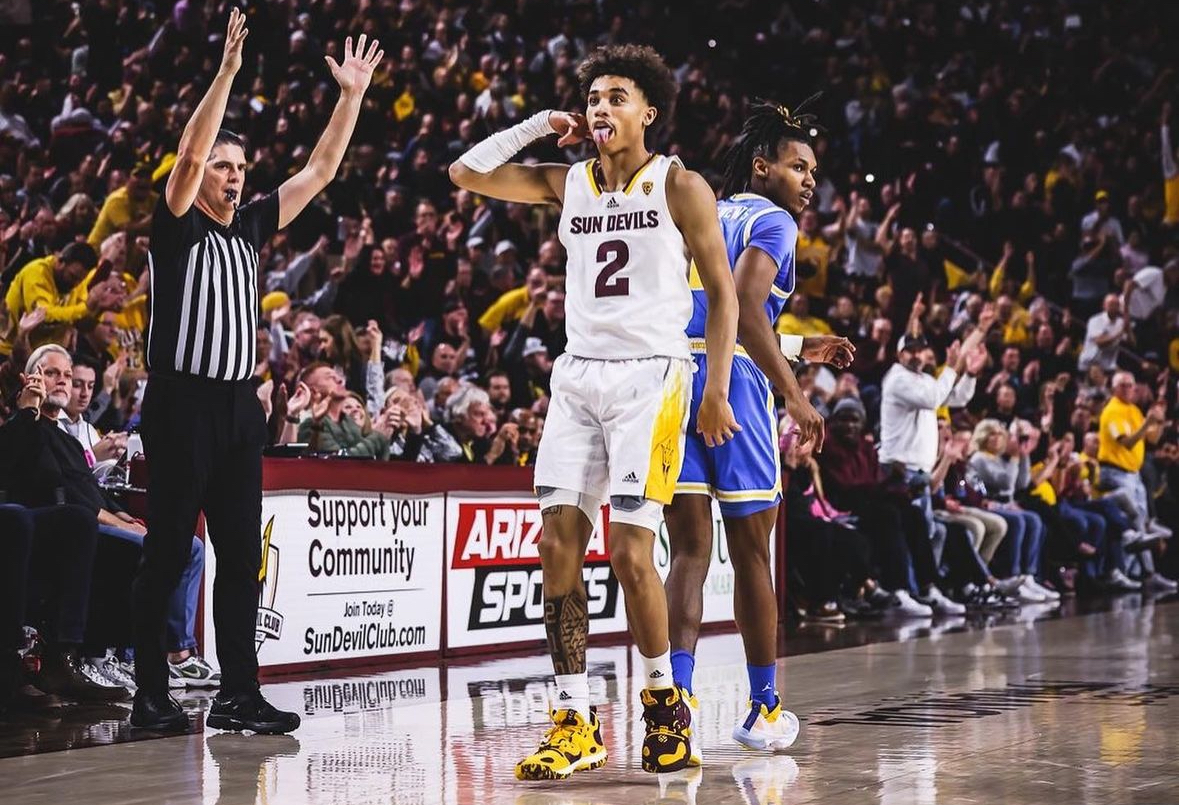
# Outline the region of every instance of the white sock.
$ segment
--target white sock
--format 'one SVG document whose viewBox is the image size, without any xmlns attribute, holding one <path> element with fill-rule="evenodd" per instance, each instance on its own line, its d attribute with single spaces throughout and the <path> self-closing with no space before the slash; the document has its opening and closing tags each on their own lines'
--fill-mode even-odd
<svg viewBox="0 0 1179 805">
<path fill-rule="evenodd" d="M 552 703 L 554 709 L 560 710 L 565 709 L 575 710 L 588 722 L 590 718 L 590 698 L 587 672 L 583 672 L 579 674 L 554 675 L 556 694 Z"/>
<path fill-rule="evenodd" d="M 669 688 L 674 686 L 669 646 L 665 652 L 655 657 L 647 657 L 640 654 L 642 659 L 644 676 L 644 688 L 651 689 Z"/>
</svg>

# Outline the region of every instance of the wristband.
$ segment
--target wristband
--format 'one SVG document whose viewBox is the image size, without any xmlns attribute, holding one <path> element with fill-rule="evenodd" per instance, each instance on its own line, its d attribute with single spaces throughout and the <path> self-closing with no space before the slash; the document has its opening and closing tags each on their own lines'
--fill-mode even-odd
<svg viewBox="0 0 1179 805">
<path fill-rule="evenodd" d="M 301 421 L 298 416 L 290 415 L 289 414 L 285 416 L 285 421 L 292 424 L 298 425 Z"/>
<path fill-rule="evenodd" d="M 486 174 L 491 172 L 508 161 L 517 153 L 533 142 L 555 132 L 549 120 L 551 110 L 544 110 L 535 114 L 524 121 L 506 130 L 499 132 L 476 144 L 459 158 L 459 162 L 477 173 Z"/>
<path fill-rule="evenodd" d="M 790 361 L 796 361 L 800 359 L 804 340 L 804 336 L 794 335 L 780 334 L 780 348 L 783 355 Z"/>
</svg>

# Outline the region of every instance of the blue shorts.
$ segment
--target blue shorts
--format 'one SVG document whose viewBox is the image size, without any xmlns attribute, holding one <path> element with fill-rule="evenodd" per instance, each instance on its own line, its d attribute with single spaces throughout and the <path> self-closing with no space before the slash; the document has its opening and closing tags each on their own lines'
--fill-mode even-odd
<svg viewBox="0 0 1179 805">
<path fill-rule="evenodd" d="M 693 384 L 683 466 L 676 489 L 676 494 L 712 494 L 717 500 L 724 517 L 748 516 L 777 505 L 781 499 L 781 471 L 776 411 L 769 381 L 740 347 L 734 357 L 730 383 L 729 400 L 737 422 L 743 428 L 732 440 L 718 447 L 710 448 L 696 431 L 697 414 L 707 375 L 706 358 L 697 348 L 701 344 L 693 343 L 693 355 L 697 369 L 693 376 Z"/>
</svg>

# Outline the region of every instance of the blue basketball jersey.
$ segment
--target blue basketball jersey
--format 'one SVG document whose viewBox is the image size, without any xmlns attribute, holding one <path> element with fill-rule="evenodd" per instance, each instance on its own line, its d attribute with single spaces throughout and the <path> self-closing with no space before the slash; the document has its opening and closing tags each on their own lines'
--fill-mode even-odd
<svg viewBox="0 0 1179 805">
<path fill-rule="evenodd" d="M 731 270 L 735 269 L 738 258 L 746 248 L 757 247 L 770 256 L 779 267 L 765 305 L 767 316 L 772 324 L 776 321 L 795 285 L 795 247 L 797 239 L 797 225 L 789 212 L 762 196 L 751 193 L 740 193 L 718 202 L 718 215 L 725 240 Z M 694 263 L 691 268 L 689 282 L 693 298 L 693 314 L 686 331 L 689 338 L 704 338 L 707 309 L 707 298 Z"/>
</svg>

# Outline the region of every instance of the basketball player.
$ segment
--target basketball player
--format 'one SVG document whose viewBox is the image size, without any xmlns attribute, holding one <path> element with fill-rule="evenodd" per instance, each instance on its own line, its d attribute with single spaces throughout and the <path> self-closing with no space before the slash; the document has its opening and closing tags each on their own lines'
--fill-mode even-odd
<svg viewBox="0 0 1179 805">
<path fill-rule="evenodd" d="M 800 428 L 800 439 L 821 448 L 824 422 L 800 390 L 787 358 L 799 358 L 845 366 L 851 362 L 853 347 L 845 337 L 776 337 L 773 326 L 795 285 L 796 217 L 807 207 L 815 187 L 816 158 L 811 146 L 812 116 L 794 115 L 777 104 L 759 103 L 752 110 L 724 163 L 725 181 L 718 209 L 739 300 L 738 348 L 731 368 L 730 401 L 742 430 L 730 443 L 711 449 L 690 433 L 686 443 L 684 465 L 672 504 L 665 511 L 672 557 L 667 586 L 674 678 L 695 714 L 697 702 L 692 694 L 693 655 L 702 615 L 702 590 L 712 553 L 712 496 L 719 502 L 734 573 L 734 615 L 744 643 L 751 691 L 751 708 L 733 730 L 734 739 L 753 750 L 782 749 L 792 744 L 798 734 L 798 718 L 782 708 L 775 689 L 777 610 L 769 548 L 781 496 L 781 468 L 772 384 L 785 398 L 788 413 Z M 689 429 L 695 417 L 698 395 L 718 370 L 704 352 L 701 338 L 710 303 L 693 276 L 694 313 L 687 330 L 697 367 Z M 701 763 L 698 742 L 693 742 L 692 766 Z"/>
<path fill-rule="evenodd" d="M 674 771 L 686 767 L 690 752 L 690 712 L 672 682 L 665 596 L 653 562 L 654 533 L 678 480 L 688 408 L 691 365 L 685 329 L 693 311 L 686 252 L 694 256 L 709 309 L 704 329 L 709 360 L 719 369 L 702 390 L 696 421 L 702 440 L 710 446 L 725 443 L 737 429 L 726 397 L 736 333 L 736 300 L 712 192 L 705 180 L 675 159 L 648 151 L 648 130 L 669 117 L 677 89 L 669 69 L 650 47 L 630 45 L 600 48 L 577 68 L 586 105 L 586 115 L 545 111 L 476 145 L 449 168 L 452 179 L 463 188 L 504 200 L 562 205 L 559 235 L 568 253 L 566 312 L 568 350 L 554 365 L 550 408 L 536 463 L 535 483 L 545 525 L 541 542 L 546 634 L 554 666 L 558 705 L 540 748 L 516 765 L 519 779 L 568 778 L 574 771 L 599 767 L 607 760 L 598 718 L 590 704 L 585 659 L 588 618 L 582 566 L 593 523 L 608 498 L 611 563 L 623 589 L 630 631 L 643 658 L 645 735 L 640 762 L 647 772 Z M 505 164 L 518 150 L 553 132 L 564 146 L 592 138 L 599 156 L 570 166 Z"/>
</svg>

